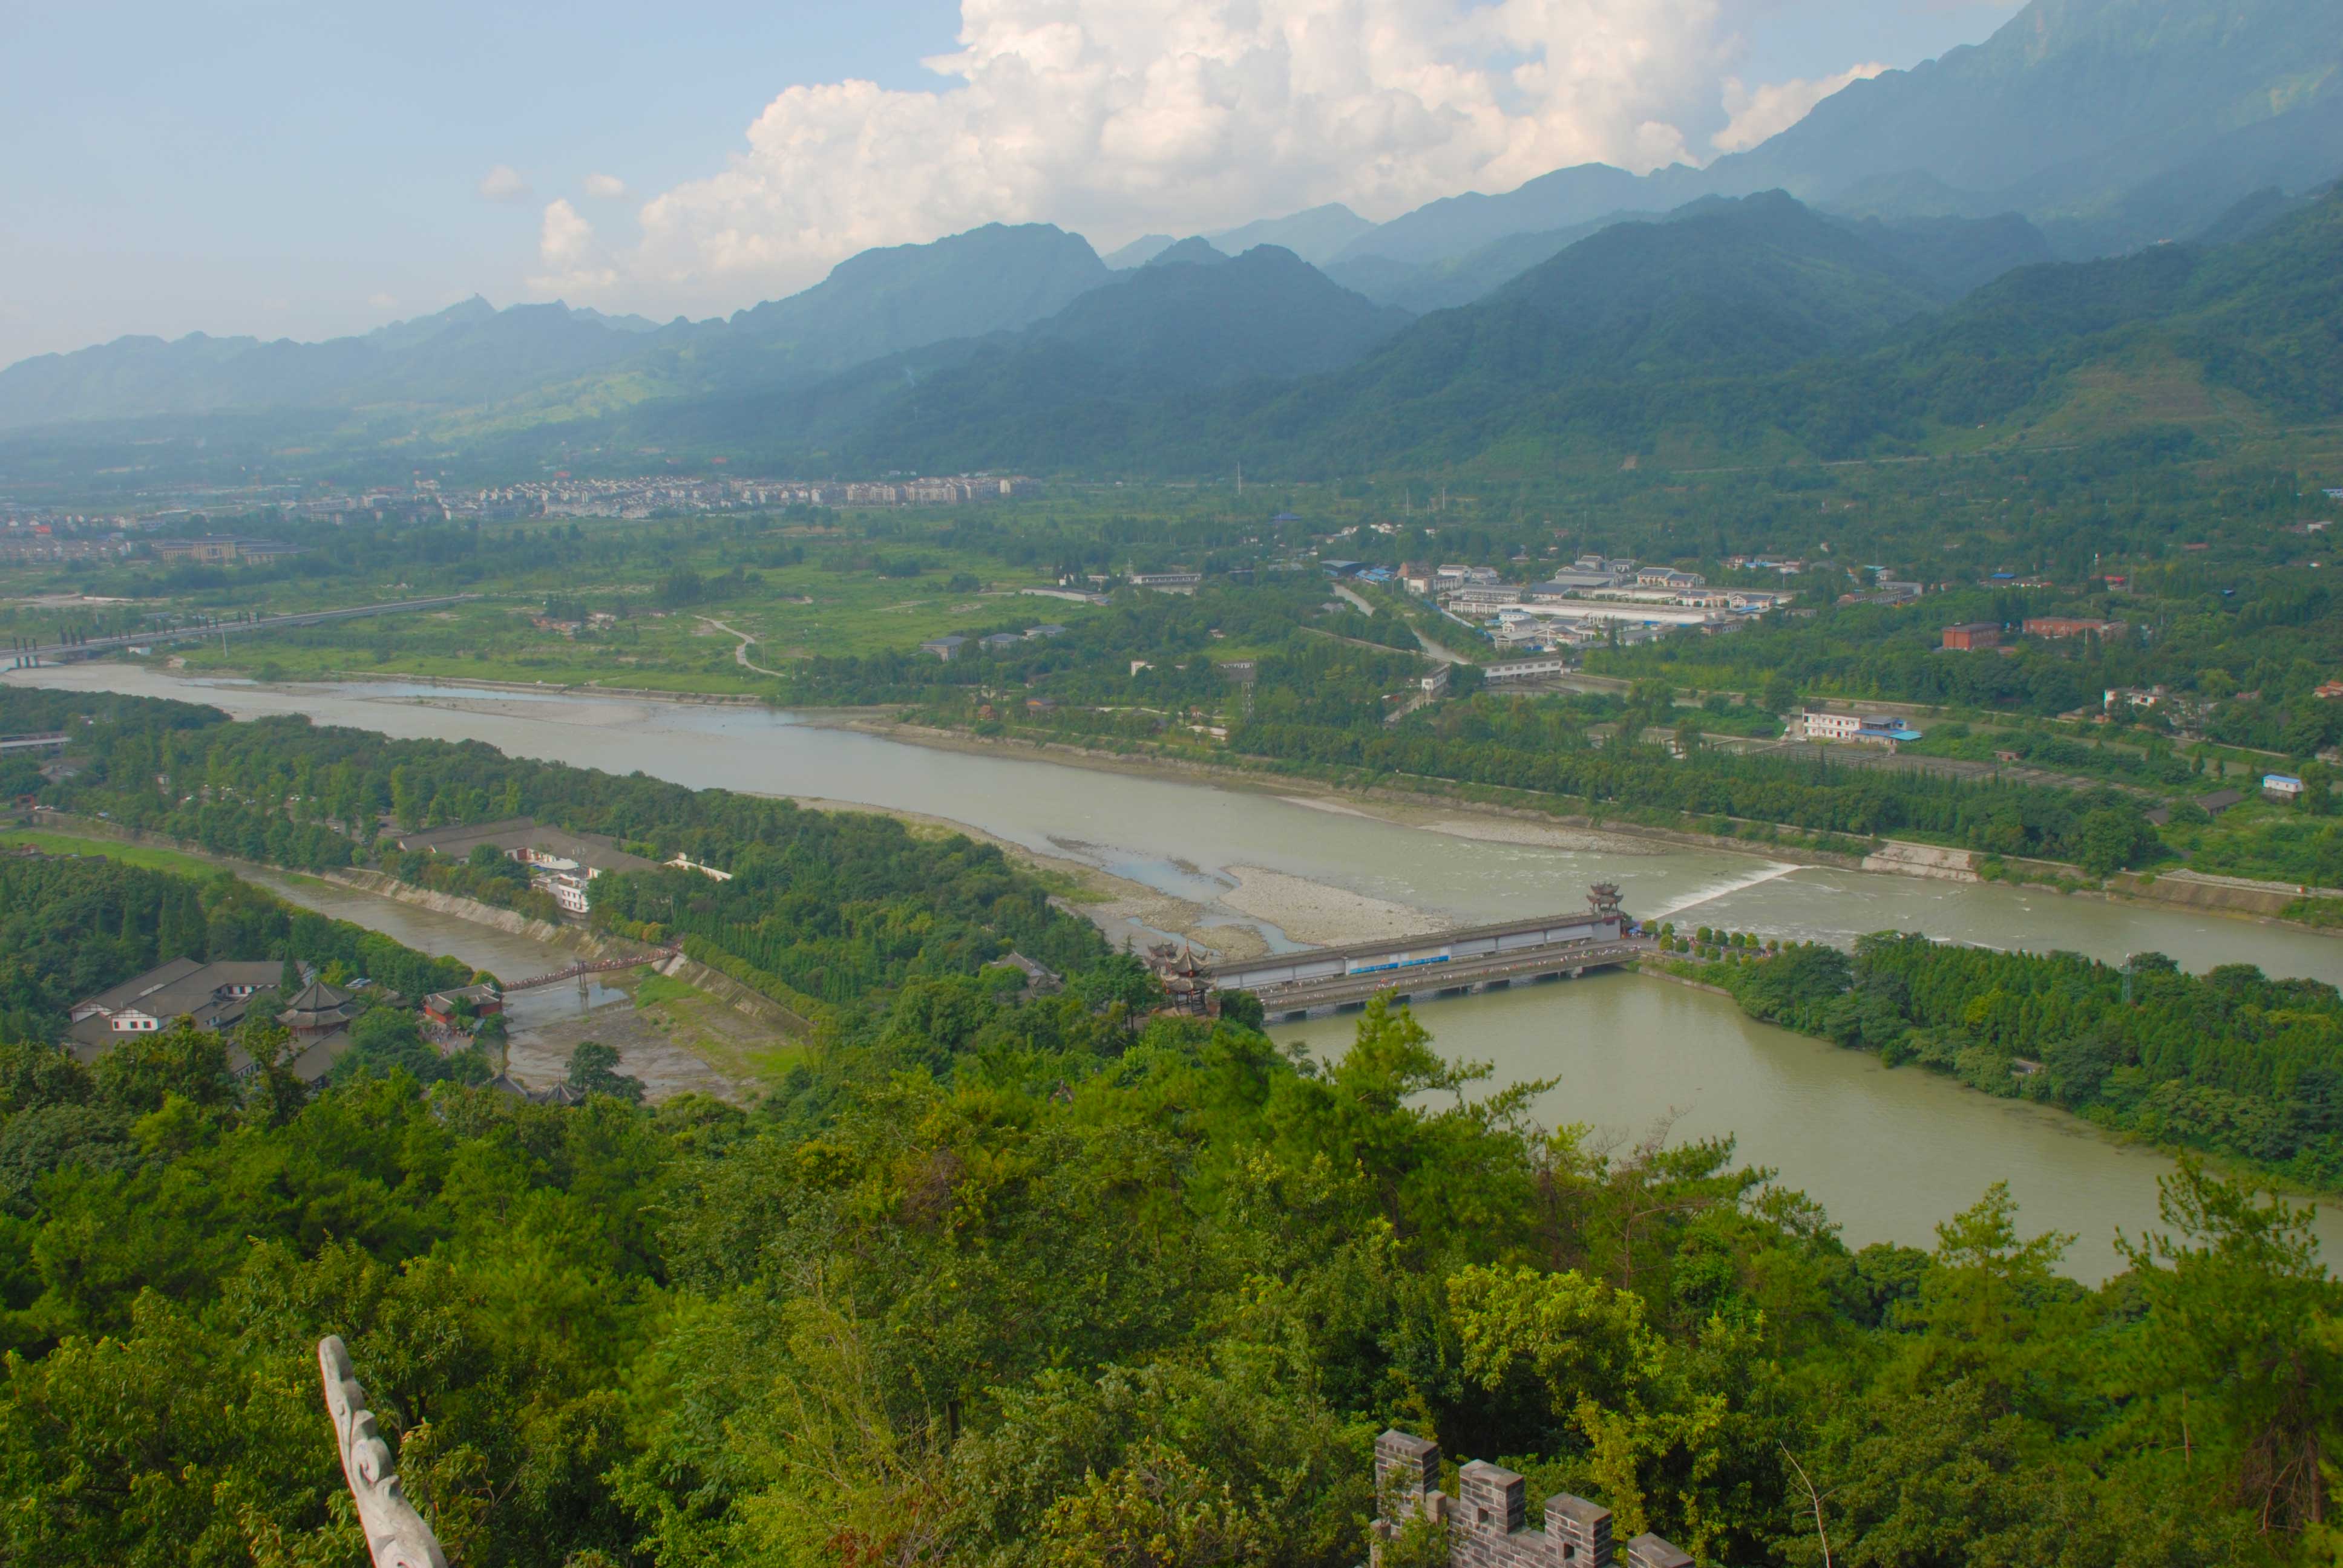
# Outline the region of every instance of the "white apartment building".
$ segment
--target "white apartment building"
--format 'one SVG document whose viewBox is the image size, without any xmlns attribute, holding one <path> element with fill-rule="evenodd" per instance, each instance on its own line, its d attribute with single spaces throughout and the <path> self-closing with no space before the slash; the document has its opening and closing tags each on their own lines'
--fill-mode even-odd
<svg viewBox="0 0 2343 1568">
<path fill-rule="evenodd" d="M 1837 714 L 1810 710 L 1802 714 L 1800 721 L 1805 739 L 1820 741 L 1845 741 L 1855 739 L 1862 726 L 1861 717 L 1851 714 Z"/>
<path fill-rule="evenodd" d="M 1484 679 L 1489 683 L 1548 678 L 1568 673 L 1572 664 L 1566 657 L 1554 656 L 1545 658 L 1525 658 L 1492 664 L 1484 668 Z"/>
</svg>

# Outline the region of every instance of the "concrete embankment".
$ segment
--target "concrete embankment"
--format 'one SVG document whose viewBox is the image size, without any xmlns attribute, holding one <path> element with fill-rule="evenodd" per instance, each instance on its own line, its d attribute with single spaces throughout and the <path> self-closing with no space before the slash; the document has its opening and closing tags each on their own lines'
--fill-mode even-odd
<svg viewBox="0 0 2343 1568">
<path fill-rule="evenodd" d="M 2181 870 L 2147 877 L 2138 873 L 2123 872 L 2109 879 L 2109 892 L 2126 899 L 2180 906 L 2212 912 L 2272 919 L 2283 919 L 2288 910 L 2307 897 L 2343 898 L 2343 893 L 2270 882 L 2214 877 Z M 2312 930 L 2307 921 L 2288 920 Z"/>
<path fill-rule="evenodd" d="M 1890 840 L 1862 859 L 1861 869 L 1960 882 L 1977 882 L 1982 880 L 1976 869 L 1976 857 L 1972 851 Z"/>
<path fill-rule="evenodd" d="M 635 956 L 658 957 L 639 944 L 608 939 L 580 927 L 542 920 L 460 896 L 409 885 L 382 873 L 360 869 L 333 869 L 316 874 L 326 882 L 497 929 L 538 942 L 571 949 L 595 959 Z"/>
</svg>

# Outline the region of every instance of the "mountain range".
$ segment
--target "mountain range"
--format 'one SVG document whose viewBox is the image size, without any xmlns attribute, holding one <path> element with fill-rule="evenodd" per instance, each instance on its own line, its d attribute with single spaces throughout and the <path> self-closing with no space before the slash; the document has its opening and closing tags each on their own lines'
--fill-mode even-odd
<svg viewBox="0 0 2343 1568">
<path fill-rule="evenodd" d="M 850 257 L 814 288 L 717 320 L 660 324 L 549 304 L 496 310 L 482 301 L 327 344 L 138 337 L 0 369 L 0 430 L 106 421 L 287 417 L 363 444 L 388 416 L 450 441 L 633 438 L 828 462 L 933 467 L 1168 461 L 1151 446 L 1167 431 L 1238 444 L 1326 442 L 1314 465 L 1578 437 L 1566 417 L 1634 425 L 1623 408 L 1588 410 L 1595 387 L 1648 407 L 1651 387 L 1741 385 L 1884 353 L 1941 355 L 1998 323 L 2034 340 L 2047 327 L 2006 315 L 2029 288 L 2097 299 L 2109 280 L 2166 276 L 2159 242 L 2196 239 L 2190 257 L 2251 249 L 2331 208 L 2308 196 L 2343 171 L 2343 37 L 2329 0 L 2034 0 L 1983 45 L 1852 85 L 1751 152 L 1639 176 L 1599 165 L 1555 171 L 1508 193 L 1448 197 L 1377 226 L 1336 205 L 1186 239 L 1151 235 L 1101 258 L 1085 239 L 1046 225 L 1001 226 Z"/>
</svg>

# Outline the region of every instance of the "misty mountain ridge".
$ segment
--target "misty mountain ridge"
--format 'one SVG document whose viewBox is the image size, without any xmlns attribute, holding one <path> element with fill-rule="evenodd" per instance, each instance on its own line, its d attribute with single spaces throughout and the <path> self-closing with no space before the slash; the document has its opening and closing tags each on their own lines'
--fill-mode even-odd
<svg viewBox="0 0 2343 1568">
<path fill-rule="evenodd" d="M 76 420 L 204 414 L 253 408 L 355 406 L 383 402 L 484 400 L 518 395 L 545 382 L 590 372 L 641 353 L 647 335 L 558 303 L 497 309 L 477 297 L 430 317 L 393 324 L 367 335 L 312 343 L 192 334 L 170 342 L 156 337 L 127 337 L 73 354 L 39 356 L 0 370 L 0 428 Z"/>
<path fill-rule="evenodd" d="M 1341 369 L 1408 326 L 1410 316 L 1342 288 L 1287 249 L 1263 246 L 1227 258 L 1197 238 L 1187 262 L 1160 256 L 1018 333 L 936 345 L 851 369 L 816 387 L 739 398 L 718 394 L 639 409 L 612 426 L 613 439 L 730 440 L 767 446 L 778 439 L 812 446 L 947 440 L 1011 447 L 1029 445 L 1045 429 L 1088 440 L 1116 411 L 1165 397 L 1205 395 L 1241 384 L 1272 384 Z"/>
<path fill-rule="evenodd" d="M 719 320 L 665 324 L 548 304 L 497 308 L 477 296 L 433 316 L 392 324 L 363 337 L 311 344 L 239 338 L 127 338 L 71 354 L 42 356 L 0 370 L 0 428 L 70 420 L 397 404 L 455 410 L 518 401 L 525 407 L 571 403 L 588 407 L 717 388 L 813 383 L 852 366 L 927 345 L 1021 328 L 1114 277 L 1082 238 L 1044 225 L 989 226 L 930 244 L 866 251 L 834 268 L 820 285 Z"/>
<path fill-rule="evenodd" d="M 1478 304 L 1426 317 L 1344 370 L 1300 381 L 1091 403 L 1076 420 L 1014 423 L 900 395 L 821 449 L 846 461 L 1191 476 L 1235 467 L 1301 479 L 1431 467 L 1499 475 L 1546 472 L 1559 460 L 1617 464 L 1623 454 L 1685 466 L 1856 457 L 2117 439 L 2184 444 L 2204 433 L 2270 432 L 2343 412 L 2343 186 L 2289 208 L 2232 244 L 2175 244 L 2097 261 L 2021 266 L 1946 307 L 1936 282 L 1878 244 L 1872 226 L 1815 214 L 1779 193 L 1693 207 L 1666 222 L 1617 225 L 1590 237 Z"/>
<path fill-rule="evenodd" d="M 822 387 L 859 367 L 904 362 L 913 377 L 996 335 L 1021 333 L 1150 263 L 1214 263 L 1265 236 L 1356 296 L 1423 317 L 1487 302 L 1591 238 L 1703 202 L 1779 189 L 1866 239 L 1865 255 L 1901 262 L 1904 286 L 1943 304 L 2016 266 L 2107 254 L 2202 233 L 2238 236 L 2298 208 L 2304 192 L 2343 172 L 2343 38 L 2328 0 L 2035 0 L 1984 44 L 1850 86 L 1759 147 L 1698 169 L 1680 166 L 1639 177 L 1602 165 L 1556 170 L 1508 193 L 1445 197 L 1379 226 L 1334 204 L 1185 240 L 1151 235 L 1102 260 L 1083 238 L 1046 225 L 991 225 L 930 243 L 864 251 L 811 287 L 714 321 L 666 323 L 547 305 L 497 310 L 477 297 L 432 316 L 317 345 L 242 338 L 128 339 L 0 369 L 0 427 L 131 417 L 400 407 L 428 414 L 460 434 L 459 416 L 510 428 L 602 418 L 621 408 Z M 1868 282 L 1853 302 L 1859 316 L 1875 300 Z M 1583 306 L 1600 314 L 1617 303 L 1603 292 Z M 1649 287 L 1678 298 L 1664 268 Z M 1312 361 L 1279 337 L 1288 362 Z"/>
<path fill-rule="evenodd" d="M 1526 272 L 1480 303 L 1440 312 L 1368 341 L 1340 375 L 1321 375 L 1280 417 L 1298 437 L 1363 419 L 1386 427 L 1496 418 L 1524 396 L 1566 385 L 1765 372 L 1866 341 L 1940 307 L 1948 296 L 1938 283 L 1849 225 L 1817 215 L 1780 192 L 1737 201 L 1708 201 L 1662 220 L 1610 226 Z M 1056 321 L 1028 330 L 1026 341 L 1043 342 L 1078 322 L 1070 334 L 1122 372 L 1081 376 L 1079 407 L 1033 419 L 1067 403 L 1065 367 L 1035 362 L 1026 373 L 1003 377 L 981 359 L 892 400 L 846 444 L 855 455 L 949 467 L 988 450 L 1028 467 L 1051 467 L 1074 459 L 1072 446 L 1114 422 L 1144 423 L 1136 405 L 1206 388 L 1213 383 L 1196 376 L 1139 376 L 1150 356 L 1132 357 L 1135 312 L 1115 309 L 1119 287 L 1085 297 Z M 1196 295 L 1237 269 L 1308 272 L 1319 297 L 1342 297 L 1362 334 L 1381 323 L 1363 314 L 1371 305 L 1282 252 L 1255 252 L 1222 266 L 1161 268 Z M 1263 296 L 1261 331 L 1292 333 L 1284 298 Z M 1167 356 L 1184 332 L 1208 325 L 1174 310 L 1159 323 Z M 1318 368 L 1286 357 L 1289 376 Z"/>
<path fill-rule="evenodd" d="M 1640 177 L 1600 164 L 1554 171 L 1500 196 L 1471 193 L 1432 203 L 1358 237 L 1329 263 L 1336 271 L 1371 256 L 1417 265 L 1458 258 L 1510 236 L 1573 228 L 1624 209 L 1670 210 L 1704 196 L 1742 196 L 1774 187 L 1855 216 L 1986 217 L 2015 211 L 2036 222 L 2067 259 L 2114 253 L 2198 232 L 2247 194 L 2268 185 L 2300 193 L 2343 174 L 2343 36 L 2330 0 L 2034 0 L 1983 44 L 1849 85 L 1762 146 L 1697 168 L 1675 165 Z"/>
</svg>

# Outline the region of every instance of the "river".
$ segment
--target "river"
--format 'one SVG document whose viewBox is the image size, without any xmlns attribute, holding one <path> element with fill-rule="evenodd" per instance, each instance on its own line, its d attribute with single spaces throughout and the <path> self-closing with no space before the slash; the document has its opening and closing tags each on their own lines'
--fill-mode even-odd
<svg viewBox="0 0 2343 1568">
<path fill-rule="evenodd" d="M 1212 921 L 1256 927 L 1275 946 L 1289 934 L 1224 902 L 1247 867 L 1302 878 L 1467 922 L 1575 908 L 1591 881 L 1618 881 L 1634 914 L 1835 943 L 1885 928 L 1999 947 L 2062 948 L 2108 959 L 2157 950 L 2192 970 L 2249 961 L 2274 974 L 2343 982 L 2343 941 L 2285 927 L 2041 892 L 1782 864 L 1729 851 L 1599 841 L 1575 848 L 1463 836 L 1519 831 L 1484 818 L 1403 825 L 1330 802 L 1061 765 L 1014 753 L 975 754 L 923 748 L 759 709 L 384 684 L 286 688 L 178 679 L 134 666 L 97 664 L 15 673 L 10 679 L 212 702 L 242 718 L 289 711 L 404 738 L 479 739 L 512 753 L 709 787 L 847 800 L 950 819 L 1037 851 L 1082 861 L 1205 907 Z M 2114 1142 L 2066 1115 L 1972 1093 L 1947 1081 L 1752 1022 L 1725 999 L 1641 977 L 1611 976 L 1429 1006 L 1422 1015 L 1448 1054 L 1494 1062 L 1500 1080 L 1560 1076 L 1539 1112 L 1631 1141 L 1671 1115 L 1677 1136 L 1735 1132 L 1742 1154 L 1825 1204 L 1852 1244 L 1882 1240 L 1929 1245 L 1934 1225 L 2006 1179 L 2030 1227 L 2077 1233 L 2069 1271 L 2093 1281 L 2119 1266 L 2114 1233 L 2155 1225 L 2159 1154 Z M 1321 1051 L 1338 1050 L 1351 1026 L 1338 1018 L 1276 1031 Z M 2343 1213 L 2322 1210 L 2320 1231 L 2328 1246 L 2343 1245 Z"/>
</svg>

